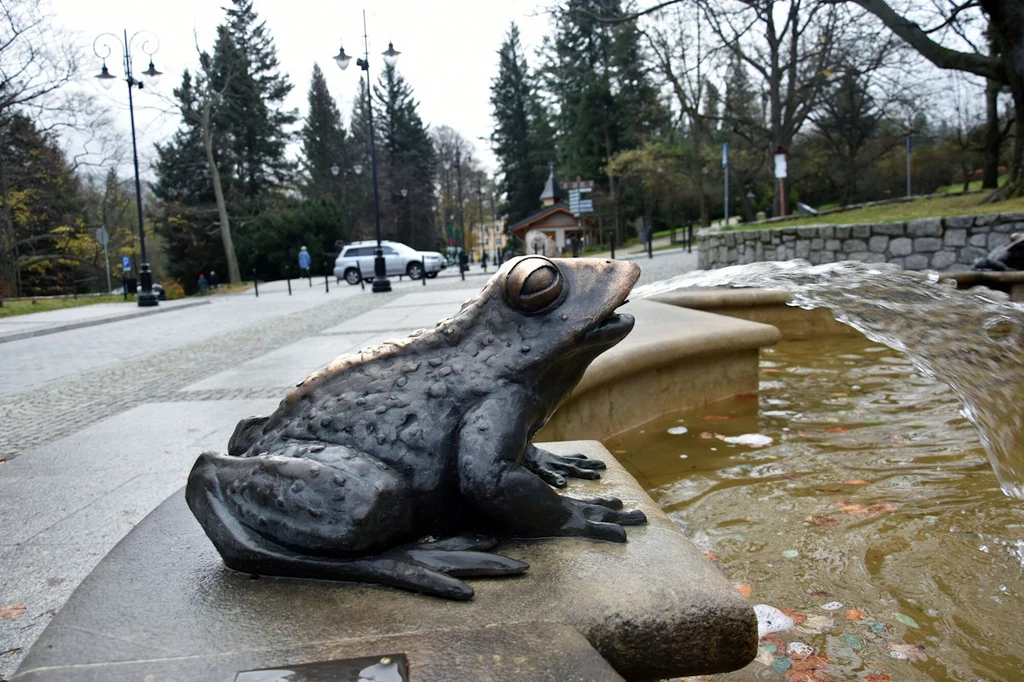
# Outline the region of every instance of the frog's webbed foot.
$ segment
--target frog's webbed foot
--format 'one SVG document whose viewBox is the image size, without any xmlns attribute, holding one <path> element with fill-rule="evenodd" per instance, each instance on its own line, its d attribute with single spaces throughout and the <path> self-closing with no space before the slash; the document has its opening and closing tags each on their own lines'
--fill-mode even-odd
<svg viewBox="0 0 1024 682">
<path fill-rule="evenodd" d="M 566 477 L 572 477 L 590 480 L 596 480 L 600 478 L 598 471 L 606 468 L 604 462 L 600 460 L 589 458 L 581 454 L 575 454 L 562 456 L 554 454 L 530 444 L 526 448 L 523 465 L 547 483 L 553 487 L 562 488 L 566 487 Z"/>
<path fill-rule="evenodd" d="M 623 503 L 617 498 L 599 498 L 579 499 L 563 497 L 564 501 L 578 512 L 570 517 L 561 530 L 561 535 L 586 537 L 617 542 L 626 542 L 626 532 L 623 526 L 642 525 L 647 524 L 647 517 L 642 510 L 622 511 Z"/>
</svg>

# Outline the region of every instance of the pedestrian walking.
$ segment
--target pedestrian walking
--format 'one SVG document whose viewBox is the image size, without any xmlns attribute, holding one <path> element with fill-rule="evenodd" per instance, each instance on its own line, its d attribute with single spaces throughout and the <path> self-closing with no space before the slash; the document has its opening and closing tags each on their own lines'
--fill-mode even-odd
<svg viewBox="0 0 1024 682">
<path fill-rule="evenodd" d="M 209 280 L 209 285 L 210 289 L 215 290 L 218 288 L 220 281 L 219 277 L 215 271 L 211 269 Z"/>
<path fill-rule="evenodd" d="M 311 276 L 310 272 L 311 258 L 306 246 L 302 246 L 298 256 L 298 261 L 300 272 L 300 276 L 310 278 Z"/>
<path fill-rule="evenodd" d="M 209 283 L 202 271 L 199 275 L 197 285 L 199 294 L 206 294 L 208 289 Z"/>
</svg>

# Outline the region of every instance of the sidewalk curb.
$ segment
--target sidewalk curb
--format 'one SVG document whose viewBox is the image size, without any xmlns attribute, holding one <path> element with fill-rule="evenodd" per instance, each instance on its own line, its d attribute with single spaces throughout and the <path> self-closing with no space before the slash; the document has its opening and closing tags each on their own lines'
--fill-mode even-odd
<svg viewBox="0 0 1024 682">
<path fill-rule="evenodd" d="M 210 300 L 199 300 L 176 305 L 172 307 L 157 307 L 152 309 L 140 310 L 120 315 L 70 323 L 63 325 L 15 333 L 0 336 L 0 343 L 3 343 L 35 337 L 71 330 L 131 319 L 137 317 L 186 309 L 202 305 L 210 305 Z"/>
</svg>

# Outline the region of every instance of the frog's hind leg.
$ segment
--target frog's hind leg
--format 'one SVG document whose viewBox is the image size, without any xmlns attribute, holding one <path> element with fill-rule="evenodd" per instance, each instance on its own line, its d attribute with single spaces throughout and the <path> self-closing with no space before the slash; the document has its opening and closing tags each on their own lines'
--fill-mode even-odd
<svg viewBox="0 0 1024 682">
<path fill-rule="evenodd" d="M 376 583 L 451 599 L 469 600 L 474 590 L 456 577 L 506 575 L 524 572 L 528 565 L 501 556 L 472 551 L 477 545 L 417 545 L 387 549 L 405 530 L 395 507 L 401 506 L 401 495 L 382 501 L 392 512 L 384 518 L 361 507 L 360 500 L 375 507 L 380 498 L 369 500 L 359 493 L 363 484 L 380 493 L 387 489 L 388 478 L 348 477 L 348 497 L 336 501 L 337 509 L 295 508 L 321 481 L 337 487 L 357 466 L 356 457 L 345 471 L 304 459 L 270 456 L 240 458 L 204 452 L 192 470 L 186 490 L 186 501 L 229 568 L 243 572 L 277 576 Z M 369 511 L 361 532 L 354 533 L 342 511 L 360 518 Z M 331 545 L 359 556 L 330 556 Z M 309 470 L 317 465 L 327 470 L 309 476 Z"/>
</svg>

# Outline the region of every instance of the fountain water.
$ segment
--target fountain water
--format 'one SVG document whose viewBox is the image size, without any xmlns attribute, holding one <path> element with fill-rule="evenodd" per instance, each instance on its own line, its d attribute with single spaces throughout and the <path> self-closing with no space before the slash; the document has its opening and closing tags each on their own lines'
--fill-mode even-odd
<svg viewBox="0 0 1024 682">
<path fill-rule="evenodd" d="M 804 261 L 758 262 L 710 271 L 699 271 L 636 288 L 630 298 L 644 298 L 686 287 L 714 287 L 725 286 L 782 289 L 793 293 L 791 304 L 807 309 L 823 307 L 830 309 L 836 318 L 862 332 L 868 338 L 905 354 L 919 371 L 949 384 L 961 402 L 963 415 L 976 427 L 1004 494 L 1024 500 L 1024 412 L 1021 408 L 1024 386 L 1024 309 L 987 289 L 960 291 L 938 281 L 938 276 L 906 271 L 892 265 L 845 262 L 812 266 Z"/>
</svg>

